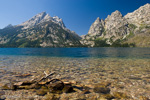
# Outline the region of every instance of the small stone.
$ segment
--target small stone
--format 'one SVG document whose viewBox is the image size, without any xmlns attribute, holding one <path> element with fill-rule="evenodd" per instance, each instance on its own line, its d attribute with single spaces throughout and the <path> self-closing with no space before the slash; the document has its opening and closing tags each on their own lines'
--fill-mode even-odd
<svg viewBox="0 0 150 100">
<path fill-rule="evenodd" d="M 77 84 L 77 82 L 73 80 L 71 82 L 70 80 L 71 84 Z"/>
<path fill-rule="evenodd" d="M 31 90 L 32 89 L 40 89 L 41 87 L 41 85 L 34 83 L 36 84 L 33 84 L 29 86 Z"/>
<path fill-rule="evenodd" d="M 16 77 L 25 78 L 33 75 L 29 74 L 22 74 L 20 75 L 16 75 Z"/>
<path fill-rule="evenodd" d="M 60 96 L 61 95 L 55 94 L 49 93 L 51 94 L 48 94 L 44 96 L 44 100 L 59 100 Z"/>
<path fill-rule="evenodd" d="M 49 93 L 49 90 L 47 89 L 39 89 L 41 90 L 37 90 L 36 94 L 37 92 L 37 95 L 43 96 L 47 94 L 48 91 Z"/>
<path fill-rule="evenodd" d="M 71 85 L 71 82 L 62 82 L 67 85 Z"/>
<path fill-rule="evenodd" d="M 129 77 L 129 79 L 136 80 L 142 80 L 142 78 L 136 77 Z"/>
<path fill-rule="evenodd" d="M 111 83 L 109 82 L 104 82 L 106 81 L 99 83 L 94 86 L 98 87 L 100 86 L 101 87 L 107 87 L 111 85 Z"/>
<path fill-rule="evenodd" d="M 139 100 L 150 100 L 149 98 L 142 96 L 141 97 L 140 95 Z"/>
<path fill-rule="evenodd" d="M 19 86 L 23 84 L 23 82 L 17 82 L 19 83 L 14 83 L 15 86 Z"/>
<path fill-rule="evenodd" d="M 85 94 L 78 94 L 78 99 L 76 100 L 86 100 L 86 98 Z"/>
<path fill-rule="evenodd" d="M 11 88 L 6 84 L 0 88 L 2 88 L 2 90 L 9 90 Z"/>
<path fill-rule="evenodd" d="M 89 94 L 91 92 L 88 90 L 84 90 L 80 93 L 83 94 Z"/>
<path fill-rule="evenodd" d="M 73 92 L 73 87 L 70 85 L 65 85 L 62 91 L 65 93 L 69 93 Z"/>
<path fill-rule="evenodd" d="M 44 100 L 53 100 L 54 98 L 54 94 L 48 94 L 44 96 Z"/>
<path fill-rule="evenodd" d="M 30 97 L 29 100 L 35 100 L 34 97 Z"/>
<path fill-rule="evenodd" d="M 25 83 L 24 81 L 22 85 L 30 85 L 36 82 L 33 81 L 25 81 Z"/>
<path fill-rule="evenodd" d="M 83 86 L 83 90 L 90 90 L 91 88 L 85 85 Z"/>
<path fill-rule="evenodd" d="M 0 87 L 4 86 L 5 85 L 0 83 Z"/>
<path fill-rule="evenodd" d="M 115 97 L 110 94 L 104 94 L 99 96 L 101 97 L 97 99 L 100 100 L 104 100 L 102 99 L 111 100 L 115 98 Z"/>
<path fill-rule="evenodd" d="M 31 86 L 18 86 L 17 89 L 27 89 L 27 90 L 32 88 L 29 87 Z"/>
<path fill-rule="evenodd" d="M 1 96 L 0 99 L 1 100 L 6 100 L 6 97 L 5 96 Z"/>
<path fill-rule="evenodd" d="M 62 93 L 60 99 L 61 100 L 69 100 L 69 96 L 70 97 L 67 93 Z"/>
<path fill-rule="evenodd" d="M 15 86 L 14 88 L 13 84 L 6 84 L 0 88 L 2 88 L 2 90 L 15 90 Z"/>
<path fill-rule="evenodd" d="M 4 91 L 0 91 L 0 100 L 5 100 L 6 98 L 2 95 L 5 95 L 5 92 Z"/>
<path fill-rule="evenodd" d="M 15 83 L 13 84 L 13 88 L 14 90 L 21 89 L 30 89 L 30 85 L 34 82 L 26 81 L 25 82 L 21 82 Z"/>
<path fill-rule="evenodd" d="M 113 95 L 115 98 L 120 99 L 127 99 L 129 97 L 125 94 L 120 92 L 114 92 Z"/>
<path fill-rule="evenodd" d="M 109 72 L 109 74 L 114 74 L 114 72 Z"/>
<path fill-rule="evenodd" d="M 48 82 L 41 82 L 37 83 L 40 85 L 44 85 Z"/>
<path fill-rule="evenodd" d="M 92 90 L 96 93 L 99 93 L 106 94 L 110 93 L 110 89 L 105 87 L 96 87 Z"/>
<path fill-rule="evenodd" d="M 85 85 L 85 87 L 91 88 L 95 88 L 94 87 L 93 85 Z"/>
<path fill-rule="evenodd" d="M 0 91 L 0 96 L 5 95 L 5 92 L 4 91 Z"/>
</svg>

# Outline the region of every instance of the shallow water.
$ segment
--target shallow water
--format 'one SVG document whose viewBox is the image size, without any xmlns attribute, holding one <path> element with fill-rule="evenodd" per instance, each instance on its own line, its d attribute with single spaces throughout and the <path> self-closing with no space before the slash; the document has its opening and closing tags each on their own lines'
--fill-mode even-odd
<svg viewBox="0 0 150 100">
<path fill-rule="evenodd" d="M 150 84 L 150 52 L 149 48 L 111 48 L 113 49 L 107 48 L 94 48 L 96 49 L 88 48 L 80 48 L 82 49 L 77 48 L 73 49 L 74 48 L 66 48 L 68 49 L 63 48 L 57 49 L 59 48 L 55 48 L 49 49 L 51 48 L 42 49 L 44 48 L 36 49 L 18 49 L 14 48 L 16 49 L 8 49 L 4 51 L 6 49 L 0 49 L 0 83 L 3 84 L 12 82 L 16 82 L 20 81 L 29 80 L 34 78 L 38 78 L 44 75 L 43 72 L 45 71 L 48 73 L 52 72 L 56 72 L 55 76 L 52 77 L 57 78 L 58 78 L 62 80 L 66 80 L 70 81 L 73 80 L 85 85 L 93 85 L 102 81 L 108 81 L 112 83 L 114 87 L 110 87 L 112 92 L 115 91 L 119 91 L 127 94 L 131 96 L 132 97 L 145 96 L 150 97 Z M 21 78 L 15 77 L 16 75 L 21 74 L 26 74 L 24 73 L 28 73 L 32 74 L 32 76 L 25 78 Z M 125 51 L 128 50 L 130 51 Z"/>
</svg>

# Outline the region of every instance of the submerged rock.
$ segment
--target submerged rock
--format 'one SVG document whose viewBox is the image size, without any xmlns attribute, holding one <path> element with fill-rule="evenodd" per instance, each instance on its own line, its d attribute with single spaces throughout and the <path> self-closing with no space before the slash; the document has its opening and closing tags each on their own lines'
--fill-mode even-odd
<svg viewBox="0 0 150 100">
<path fill-rule="evenodd" d="M 70 85 L 65 85 L 62 91 L 65 93 L 69 93 L 73 92 L 73 87 Z"/>
<path fill-rule="evenodd" d="M 22 74 L 21 75 L 17 75 L 15 76 L 21 78 L 25 78 L 33 75 L 29 74 Z"/>
<path fill-rule="evenodd" d="M 149 98 L 142 96 L 141 97 L 140 95 L 139 100 L 150 100 Z"/>
<path fill-rule="evenodd" d="M 110 89 L 109 88 L 101 87 L 96 87 L 92 90 L 96 93 L 99 93 L 106 94 L 110 93 Z"/>
<path fill-rule="evenodd" d="M 29 81 L 24 81 L 26 82 L 22 82 L 14 83 L 13 86 L 15 90 L 20 89 L 31 89 L 31 85 L 35 82 Z"/>
<path fill-rule="evenodd" d="M 110 94 L 102 94 L 104 95 L 99 95 L 101 96 L 97 99 L 100 100 L 111 100 L 115 98 L 115 97 Z"/>
<path fill-rule="evenodd" d="M 92 93 L 88 90 L 84 90 L 80 93 L 83 94 L 87 94 Z"/>
<path fill-rule="evenodd" d="M 59 94 L 55 94 L 52 93 L 48 94 L 44 96 L 44 100 L 60 100 L 60 95 Z M 66 100 L 68 99 L 63 99 Z"/>
<path fill-rule="evenodd" d="M 114 92 L 113 94 L 115 98 L 120 99 L 127 99 L 129 97 L 124 93 L 118 92 Z"/>
<path fill-rule="evenodd" d="M 57 79 L 55 79 L 51 80 L 51 81 L 46 83 L 46 85 L 50 90 L 50 92 L 56 92 L 60 91 L 64 88 L 64 84 L 61 80 Z"/>
<path fill-rule="evenodd" d="M 94 92 L 97 93 L 107 94 L 110 93 L 110 89 L 107 87 L 112 84 L 109 82 L 102 82 L 100 83 L 95 85 L 93 89 Z"/>
<path fill-rule="evenodd" d="M 46 95 L 49 90 L 47 89 L 41 89 L 36 91 L 37 95 L 43 96 Z"/>
<path fill-rule="evenodd" d="M 5 93 L 4 91 L 0 91 L 0 100 L 1 100 L 1 96 L 6 94 Z"/>
<path fill-rule="evenodd" d="M 9 83 L 10 84 L 6 84 L 1 87 L 3 91 L 4 90 L 15 90 L 15 86 L 14 88 L 13 84 Z"/>
</svg>

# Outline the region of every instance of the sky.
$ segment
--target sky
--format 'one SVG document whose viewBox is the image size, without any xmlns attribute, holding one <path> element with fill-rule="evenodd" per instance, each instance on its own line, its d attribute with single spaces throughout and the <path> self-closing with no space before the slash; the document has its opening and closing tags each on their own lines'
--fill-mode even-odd
<svg viewBox="0 0 150 100">
<path fill-rule="evenodd" d="M 9 24 L 15 25 L 20 24 L 28 20 L 37 14 L 43 12 L 43 11 L 47 12 L 50 16 L 57 16 L 63 19 L 63 21 L 68 29 L 69 29 L 76 32 L 79 35 L 83 35 L 87 34 L 89 29 L 91 25 L 96 19 L 98 17 L 100 17 L 100 19 L 104 19 L 113 12 L 117 10 L 119 10 L 122 14 L 123 16 L 127 14 L 128 13 L 132 12 L 137 9 L 141 6 L 145 5 L 146 3 L 150 3 L 150 0 L 0 0 L 0 30 Z"/>
</svg>

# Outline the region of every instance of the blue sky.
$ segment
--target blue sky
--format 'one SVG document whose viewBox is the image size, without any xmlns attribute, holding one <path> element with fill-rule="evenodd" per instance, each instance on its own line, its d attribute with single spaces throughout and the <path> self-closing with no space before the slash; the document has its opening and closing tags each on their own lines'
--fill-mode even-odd
<svg viewBox="0 0 150 100">
<path fill-rule="evenodd" d="M 76 32 L 77 34 L 82 35 L 86 34 L 87 33 L 89 29 L 91 24 L 95 21 L 97 17 L 101 17 L 99 18 L 104 19 L 109 15 L 116 10 L 118 10 L 124 15 L 125 15 L 130 12 L 132 12 L 137 9 L 141 6 L 145 5 L 146 3 L 150 3 L 150 0 L 0 0 L 0 28 L 3 28 L 9 24 L 15 25 L 20 24 L 25 21 L 29 19 L 35 15 L 44 11 L 45 11 L 52 16 L 57 16 L 63 19 L 64 22 L 67 28 Z"/>
</svg>

